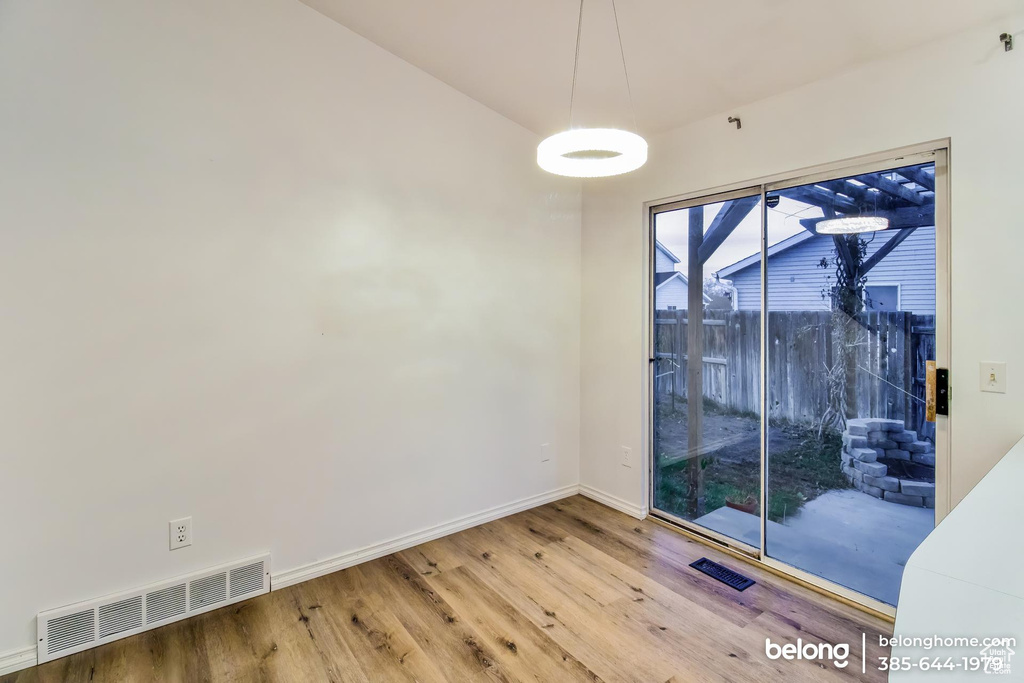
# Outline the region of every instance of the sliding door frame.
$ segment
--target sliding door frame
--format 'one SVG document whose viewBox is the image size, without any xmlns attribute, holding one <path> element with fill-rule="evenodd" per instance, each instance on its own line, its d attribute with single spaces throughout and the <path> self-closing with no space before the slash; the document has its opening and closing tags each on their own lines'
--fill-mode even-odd
<svg viewBox="0 0 1024 683">
<path fill-rule="evenodd" d="M 644 392 L 647 499 L 651 515 L 703 541 L 722 547 L 736 555 L 803 584 L 885 617 L 893 618 L 895 607 L 770 557 L 766 551 L 768 455 L 767 445 L 768 303 L 767 279 L 768 231 L 766 195 L 771 192 L 822 181 L 935 161 L 936 297 L 936 361 L 939 367 L 951 367 L 951 276 L 949 171 L 950 139 L 943 139 L 911 146 L 765 177 L 759 179 L 647 202 L 644 206 L 647 246 L 645 273 L 646 314 L 644 324 L 646 379 Z M 756 195 L 760 195 L 761 241 L 760 455 L 760 547 L 756 548 L 655 507 L 654 409 L 655 321 L 654 263 L 656 246 L 655 219 L 661 213 Z M 936 424 L 936 486 L 935 525 L 951 510 L 950 416 L 938 416 Z"/>
<path fill-rule="evenodd" d="M 648 360 L 650 380 L 649 394 L 654 391 L 654 373 L 656 355 L 654 333 L 655 302 L 654 269 L 656 245 L 655 221 L 658 214 L 755 196 L 759 197 L 763 208 L 764 194 L 764 184 L 749 184 L 745 186 L 713 194 L 708 194 L 662 203 L 648 207 L 650 239 L 649 237 L 648 311 L 649 323 Z M 680 525 L 755 559 L 759 558 L 760 552 L 758 548 L 710 529 L 695 524 L 665 510 L 654 510 L 655 473 L 653 456 L 649 460 L 648 479 L 650 483 L 648 495 L 648 505 L 651 512 L 675 524 Z M 650 402 L 649 419 L 649 438 L 648 453 L 653 454 L 654 425 L 653 393 L 647 398 Z M 764 405 L 764 387 L 759 398 L 760 405 Z M 761 374 L 764 375 L 763 357 Z"/>
</svg>

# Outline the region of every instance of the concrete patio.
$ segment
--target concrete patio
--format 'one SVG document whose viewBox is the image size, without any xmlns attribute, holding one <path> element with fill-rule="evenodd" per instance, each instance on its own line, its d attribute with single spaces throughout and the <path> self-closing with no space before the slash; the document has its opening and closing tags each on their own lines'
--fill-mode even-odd
<svg viewBox="0 0 1024 683">
<path fill-rule="evenodd" d="M 934 527 L 934 510 L 890 503 L 855 490 L 829 491 L 806 504 L 798 512 L 781 523 L 769 521 L 767 531 L 767 551 L 770 556 L 791 565 L 890 604 L 896 604 L 904 566 L 912 553 Z M 696 520 L 698 524 L 754 546 L 760 545 L 759 517 L 735 509 L 722 507 Z"/>
</svg>

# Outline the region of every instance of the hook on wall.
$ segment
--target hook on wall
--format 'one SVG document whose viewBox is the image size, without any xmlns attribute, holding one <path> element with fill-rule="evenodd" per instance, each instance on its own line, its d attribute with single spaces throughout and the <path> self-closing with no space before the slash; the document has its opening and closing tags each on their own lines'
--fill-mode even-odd
<svg viewBox="0 0 1024 683">
<path fill-rule="evenodd" d="M 1009 51 L 1013 50 L 1013 35 L 1008 32 L 1004 32 L 998 37 L 1004 46 L 1004 51 Z"/>
<path fill-rule="evenodd" d="M 740 117 L 729 116 L 727 121 L 730 123 L 735 123 L 737 130 L 741 129 L 742 126 Z"/>
</svg>

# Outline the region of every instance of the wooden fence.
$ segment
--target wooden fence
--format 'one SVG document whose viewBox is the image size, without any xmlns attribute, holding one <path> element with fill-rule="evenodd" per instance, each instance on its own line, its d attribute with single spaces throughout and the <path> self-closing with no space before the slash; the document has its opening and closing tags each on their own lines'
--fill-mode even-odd
<svg viewBox="0 0 1024 683">
<path fill-rule="evenodd" d="M 861 330 L 856 347 L 858 415 L 906 420 L 908 429 L 916 429 L 926 438 L 934 435 L 933 425 L 924 421 L 925 361 L 935 357 L 934 316 L 921 316 L 906 312 L 865 313 L 858 317 Z M 768 319 L 768 403 L 770 416 L 810 424 L 817 422 L 827 408 L 826 370 L 832 366 L 832 313 L 825 311 L 770 312 Z M 703 396 L 733 410 L 760 414 L 760 343 L 761 314 L 757 311 L 706 311 L 704 321 Z M 658 395 L 687 397 L 686 375 L 687 311 L 657 311 L 655 323 L 655 390 Z"/>
</svg>

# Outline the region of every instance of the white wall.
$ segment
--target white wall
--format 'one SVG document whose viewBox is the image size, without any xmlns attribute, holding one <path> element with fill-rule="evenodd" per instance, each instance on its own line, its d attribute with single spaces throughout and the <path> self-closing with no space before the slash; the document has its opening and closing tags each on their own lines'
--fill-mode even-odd
<svg viewBox="0 0 1024 683">
<path fill-rule="evenodd" d="M 952 500 L 958 502 L 1024 432 L 1024 319 L 1019 302 L 1024 234 L 1024 199 L 1020 158 L 1024 148 L 1024 48 L 1006 54 L 997 38 L 1002 31 L 1024 31 L 1024 15 L 907 52 L 650 139 L 650 161 L 641 171 L 626 177 L 584 184 L 582 354 L 581 483 L 636 505 L 646 504 L 644 467 L 621 465 L 621 445 L 645 449 L 643 378 L 648 368 L 644 337 L 646 230 L 643 202 L 946 137 L 951 137 L 952 231 Z M 979 361 L 1002 360 L 1009 362 L 1009 394 L 999 395 L 979 392 Z M 742 116 L 742 131 L 725 122 L 728 115 Z"/>
<path fill-rule="evenodd" d="M 293 0 L 75 0 L 6 0 L 0 4 L 0 500 L 5 532 L 0 564 L 0 652 L 33 646 L 35 612 L 269 549 L 275 573 L 578 481 L 579 393 L 580 186 L 545 175 L 535 164 L 536 137 Z M 169 553 L 166 522 L 188 514 L 194 519 L 194 547 Z M 553 461 L 541 465 L 539 445 L 554 443 Z"/>
</svg>

